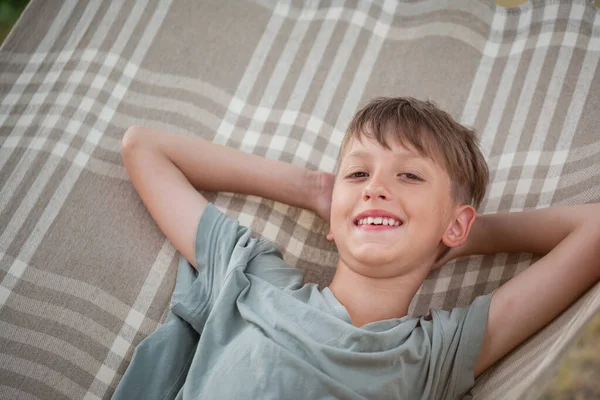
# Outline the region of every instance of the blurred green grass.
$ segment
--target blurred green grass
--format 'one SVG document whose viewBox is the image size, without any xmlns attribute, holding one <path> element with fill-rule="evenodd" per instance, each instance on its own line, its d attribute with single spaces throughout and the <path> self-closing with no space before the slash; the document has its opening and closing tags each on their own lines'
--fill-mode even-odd
<svg viewBox="0 0 600 400">
<path fill-rule="evenodd" d="M 544 394 L 539 400 L 562 400 L 573 399 L 577 400 L 600 399 L 600 314 L 597 314 L 587 325 L 580 336 L 561 361 L 560 365 L 552 380 L 548 384 Z"/>
<path fill-rule="evenodd" d="M 0 0 L 0 43 L 3 43 L 6 37 L 14 24 L 18 19 L 22 12 L 25 8 L 29 2 L 29 0 Z"/>
<path fill-rule="evenodd" d="M 600 314 L 588 324 L 581 335 L 563 359 L 553 379 L 547 386 L 545 392 L 539 400 L 574 400 L 600 399 Z M 30 0 L 0 0 L 0 43 L 2 43 Z"/>
</svg>

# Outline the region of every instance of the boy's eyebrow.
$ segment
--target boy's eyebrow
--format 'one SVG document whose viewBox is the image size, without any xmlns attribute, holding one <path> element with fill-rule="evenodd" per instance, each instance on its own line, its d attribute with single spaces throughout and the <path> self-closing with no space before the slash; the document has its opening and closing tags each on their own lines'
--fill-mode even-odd
<svg viewBox="0 0 600 400">
<path fill-rule="evenodd" d="M 368 152 L 363 150 L 356 150 L 347 154 L 346 157 L 348 158 L 352 157 L 353 158 L 368 158 L 372 157 L 371 153 Z M 411 151 L 407 150 L 400 152 L 394 152 L 396 155 L 411 158 L 421 158 L 423 157 Z"/>
</svg>

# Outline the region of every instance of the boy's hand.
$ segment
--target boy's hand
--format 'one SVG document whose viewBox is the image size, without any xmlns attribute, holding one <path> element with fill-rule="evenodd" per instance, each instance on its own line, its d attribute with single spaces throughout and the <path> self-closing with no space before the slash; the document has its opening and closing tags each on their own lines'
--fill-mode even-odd
<svg viewBox="0 0 600 400">
<path fill-rule="evenodd" d="M 314 188 L 314 202 L 313 211 L 329 224 L 330 218 L 332 195 L 335 179 L 335 175 L 331 173 L 318 171 L 314 173 L 313 190 Z"/>
<path fill-rule="evenodd" d="M 432 265 L 431 270 L 439 269 L 445 265 L 449 262 L 456 258 L 458 258 L 464 255 L 461 252 L 463 245 L 455 248 L 449 248 L 449 249 L 440 259 L 436 260 L 434 264 Z"/>
<path fill-rule="evenodd" d="M 474 254 L 470 249 L 470 245 L 473 236 L 473 232 L 478 230 L 481 223 L 480 214 L 478 214 L 469 233 L 467 240 L 462 245 L 452 248 L 448 248 L 446 252 L 438 259 L 434 263 L 431 268 L 432 271 L 441 268 L 449 262 L 457 258 L 468 256 Z"/>
</svg>

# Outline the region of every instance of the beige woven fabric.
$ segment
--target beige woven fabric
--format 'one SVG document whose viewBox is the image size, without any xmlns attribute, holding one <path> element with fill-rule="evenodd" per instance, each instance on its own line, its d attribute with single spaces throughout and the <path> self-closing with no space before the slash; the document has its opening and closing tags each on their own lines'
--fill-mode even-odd
<svg viewBox="0 0 600 400">
<path fill-rule="evenodd" d="M 109 399 L 125 370 L 137 344 L 159 326 L 166 312 L 175 282 L 178 254 L 156 226 L 128 179 L 120 154 L 120 140 L 129 125 L 140 124 L 213 141 L 256 154 L 310 168 L 332 171 L 344 130 L 356 110 L 372 97 L 405 95 L 433 101 L 478 132 L 491 172 L 491 185 L 480 212 L 494 212 L 600 201 L 600 71 L 600 12 L 591 1 L 532 1 L 508 10 L 491 1 L 343 1 L 307 2 L 233 1 L 63 1 L 33 0 L 0 51 L 0 399 Z M 287 262 L 306 271 L 306 280 L 327 285 L 334 273 L 337 252 L 325 238 L 327 225 L 311 213 L 255 197 L 210 193 L 206 195 L 219 208 L 279 245 Z M 473 391 L 476 399 L 534 398 L 564 350 L 600 306 L 600 285 L 596 285 L 564 314 L 481 377 Z M 452 263 L 428 277 L 411 305 L 411 313 L 422 313 L 431 307 L 464 306 L 477 296 L 490 292 L 531 264 L 531 257 L 517 254 L 473 258 Z"/>
</svg>

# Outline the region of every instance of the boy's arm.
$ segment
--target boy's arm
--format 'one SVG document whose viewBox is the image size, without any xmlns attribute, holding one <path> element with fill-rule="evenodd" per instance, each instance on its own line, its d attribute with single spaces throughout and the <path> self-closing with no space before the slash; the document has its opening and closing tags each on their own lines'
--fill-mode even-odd
<svg viewBox="0 0 600 400">
<path fill-rule="evenodd" d="M 482 372 L 556 317 L 589 288 L 600 279 L 600 204 L 588 204 L 579 206 L 559 207 L 513 213 L 503 213 L 478 216 L 473 226 L 467 243 L 460 254 L 491 254 L 505 252 L 526 252 L 546 255 L 521 273 L 496 290 L 492 296 L 483 345 L 475 370 L 475 377 Z"/>
<path fill-rule="evenodd" d="M 260 157 L 200 139 L 162 132 L 143 127 L 133 126 L 125 134 L 122 141 L 122 154 L 126 170 L 134 186 L 156 223 L 174 246 L 195 267 L 194 243 L 198 222 L 208 202 L 197 190 L 244 193 L 263 197 L 291 205 L 312 210 L 322 214 L 316 202 L 321 194 L 324 182 L 322 174 L 289 164 Z"/>
</svg>

